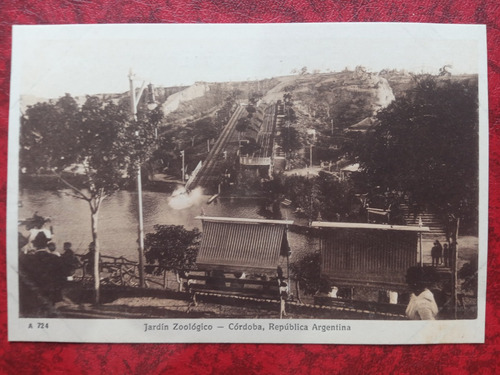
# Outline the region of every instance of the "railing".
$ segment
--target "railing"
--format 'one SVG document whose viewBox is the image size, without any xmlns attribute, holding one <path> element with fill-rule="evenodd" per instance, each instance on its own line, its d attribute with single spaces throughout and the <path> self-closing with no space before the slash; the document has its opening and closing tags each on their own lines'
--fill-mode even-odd
<svg viewBox="0 0 500 375">
<path fill-rule="evenodd" d="M 117 257 L 101 255 L 99 265 L 101 281 L 101 285 L 139 287 L 139 267 L 137 262 L 131 261 L 124 257 Z M 158 287 L 167 288 L 168 282 L 167 271 L 163 270 L 157 275 L 155 271 L 160 267 L 157 265 L 145 265 L 148 275 L 145 279 L 145 284 L 146 288 Z M 81 267 L 75 271 L 74 280 L 85 285 L 91 285 L 93 278 L 93 268 L 91 263 L 80 255 L 76 255 L 80 258 Z"/>
</svg>

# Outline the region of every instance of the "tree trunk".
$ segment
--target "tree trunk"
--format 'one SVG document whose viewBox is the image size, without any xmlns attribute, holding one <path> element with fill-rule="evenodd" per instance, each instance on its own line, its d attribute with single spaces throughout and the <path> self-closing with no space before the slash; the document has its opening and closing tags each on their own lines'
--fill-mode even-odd
<svg viewBox="0 0 500 375">
<path fill-rule="evenodd" d="M 94 289 L 95 295 L 94 302 L 96 305 L 100 303 L 100 248 L 97 236 L 98 213 L 99 213 L 98 209 L 92 209 L 91 219 L 91 223 L 92 239 L 94 243 L 95 247 L 94 260 L 94 268 L 93 272 L 94 280 Z"/>
</svg>

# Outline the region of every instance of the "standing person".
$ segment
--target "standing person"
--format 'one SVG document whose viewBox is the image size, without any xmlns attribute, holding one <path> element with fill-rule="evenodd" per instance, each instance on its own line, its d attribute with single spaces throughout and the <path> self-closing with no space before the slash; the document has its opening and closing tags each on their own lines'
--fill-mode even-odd
<svg viewBox="0 0 500 375">
<path fill-rule="evenodd" d="M 437 253 L 438 259 L 438 264 L 442 264 L 443 251 L 443 247 L 439 240 L 436 240 L 436 242 L 438 249 Z"/>
<path fill-rule="evenodd" d="M 286 312 L 286 302 L 288 295 L 288 286 L 286 282 L 284 281 L 278 280 L 279 282 L 280 305 L 280 319 L 287 315 Z"/>
<path fill-rule="evenodd" d="M 437 241 L 435 241 L 431 250 L 432 264 L 433 267 L 437 266 L 439 262 L 439 248 L 437 245 Z"/>
<path fill-rule="evenodd" d="M 278 280 L 279 280 L 282 281 L 280 280 L 284 279 L 284 277 L 283 270 L 281 266 L 277 266 L 277 276 Z"/>
<path fill-rule="evenodd" d="M 449 267 L 450 263 L 450 248 L 449 250 L 448 244 L 444 244 L 443 247 L 443 255 L 444 265 L 445 267 Z"/>
<path fill-rule="evenodd" d="M 51 313 L 52 306 L 57 302 L 62 301 L 62 290 L 65 280 L 65 276 L 64 269 L 61 258 L 56 249 L 56 245 L 53 243 L 49 243 L 47 247 L 38 249 L 33 255 L 27 255 L 33 258 L 33 265 L 37 266 L 33 268 L 30 277 L 36 289 L 35 289 L 41 310 L 47 313 Z"/>
<path fill-rule="evenodd" d="M 63 265 L 65 269 L 65 272 L 69 281 L 73 275 L 76 270 L 76 269 L 80 267 L 80 262 L 75 255 L 73 249 L 72 251 L 72 246 L 71 242 L 65 242 L 63 246 L 64 251 L 61 257 L 62 257 Z"/>
</svg>

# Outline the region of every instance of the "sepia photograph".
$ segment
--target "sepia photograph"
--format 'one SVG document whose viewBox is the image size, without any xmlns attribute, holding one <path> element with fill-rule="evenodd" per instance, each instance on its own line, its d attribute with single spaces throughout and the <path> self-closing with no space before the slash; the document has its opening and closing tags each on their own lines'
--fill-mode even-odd
<svg viewBox="0 0 500 375">
<path fill-rule="evenodd" d="M 485 27 L 481 25 L 316 23 L 308 24 L 216 24 L 14 26 L 10 106 L 7 217 L 7 243 L 9 340 L 14 341 L 120 342 L 229 342 L 400 344 L 484 342 L 488 200 L 488 119 Z"/>
</svg>

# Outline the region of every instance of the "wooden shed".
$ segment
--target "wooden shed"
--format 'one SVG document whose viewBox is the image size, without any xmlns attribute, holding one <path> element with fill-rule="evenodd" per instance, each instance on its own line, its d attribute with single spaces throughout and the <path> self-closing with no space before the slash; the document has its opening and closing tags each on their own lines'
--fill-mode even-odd
<svg viewBox="0 0 500 375">
<path fill-rule="evenodd" d="M 405 276 L 408 268 L 419 264 L 422 258 L 420 233 L 429 231 L 429 227 L 406 226 L 360 223 L 330 222 L 316 222 L 311 223 L 312 227 L 321 228 L 321 275 L 329 278 L 335 285 L 362 286 L 369 286 L 396 289 L 406 286 Z"/>
</svg>

